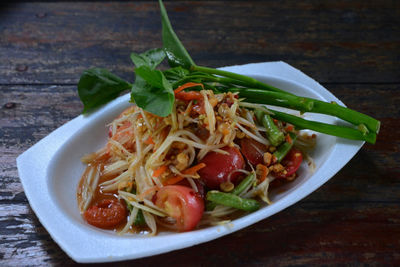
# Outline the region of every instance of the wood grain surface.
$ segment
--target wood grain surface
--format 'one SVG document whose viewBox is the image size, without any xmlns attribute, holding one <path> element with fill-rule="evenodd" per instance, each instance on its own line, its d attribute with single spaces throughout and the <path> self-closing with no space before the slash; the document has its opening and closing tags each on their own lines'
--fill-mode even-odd
<svg viewBox="0 0 400 267">
<path fill-rule="evenodd" d="M 325 185 L 300 202 L 265 220 L 226 237 L 189 248 L 161 255 L 120 263 L 120 265 L 154 266 L 167 265 L 188 266 L 247 265 L 251 266 L 350 265 L 396 266 L 400 265 L 400 112 L 400 6 L 398 1 L 169 1 L 165 3 L 176 32 L 198 64 L 216 67 L 243 63 L 282 60 L 300 69 L 318 81 L 350 107 L 373 116 L 383 123 L 376 145 L 365 145 L 353 159 Z M 64 123 L 79 115 L 82 107 L 77 95 L 76 84 L 83 70 L 92 66 L 105 67 L 132 82 L 133 68 L 129 58 L 130 51 L 140 52 L 161 45 L 159 10 L 156 1 L 134 1 L 128 2 L 19 2 L 2 6 L 0 10 L 0 266 L 48 265 L 71 265 L 75 264 L 50 237 L 29 206 L 19 179 L 15 160 L 17 156 Z"/>
</svg>

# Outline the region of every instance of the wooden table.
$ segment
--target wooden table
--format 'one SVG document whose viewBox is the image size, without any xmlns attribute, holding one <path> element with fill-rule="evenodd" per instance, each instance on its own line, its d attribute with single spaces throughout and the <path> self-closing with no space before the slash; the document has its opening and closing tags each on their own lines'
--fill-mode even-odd
<svg viewBox="0 0 400 267">
<path fill-rule="evenodd" d="M 327 183 L 305 199 L 274 216 L 238 232 L 214 241 L 162 255 L 132 261 L 125 264 L 141 266 L 170 264 L 175 265 L 265 265 L 276 266 L 299 265 L 334 265 L 343 264 L 400 265 L 400 139 L 400 67 L 400 6 L 398 1 L 329 1 L 181 1 L 165 2 L 177 33 L 197 63 L 214 67 L 255 62 L 282 60 L 303 71 L 321 83 L 350 107 L 373 116 L 382 121 L 382 128 L 376 145 L 365 145 L 351 161 Z M 82 106 L 77 96 L 76 85 L 82 71 L 93 66 L 104 67 L 131 81 L 133 66 L 128 58 L 131 51 L 141 51 L 161 46 L 160 24 L 158 4 L 154 1 L 134 1 L 128 2 L 109 2 L 19 3 L 2 6 L 0 13 L 0 249 L 0 265 L 25 265 L 70 264 L 74 263 L 49 236 L 29 206 L 18 176 L 15 159 L 21 153 L 60 126 L 80 114 Z"/>
</svg>

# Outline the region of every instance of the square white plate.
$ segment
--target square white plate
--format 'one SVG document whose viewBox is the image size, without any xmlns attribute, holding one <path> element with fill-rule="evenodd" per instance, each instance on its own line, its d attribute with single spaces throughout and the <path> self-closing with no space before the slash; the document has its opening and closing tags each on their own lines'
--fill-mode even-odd
<svg viewBox="0 0 400 267">
<path fill-rule="evenodd" d="M 270 194 L 273 204 L 266 206 L 255 212 L 235 220 L 229 226 L 216 226 L 184 233 L 163 232 L 154 237 L 128 235 L 120 236 L 113 232 L 95 228 L 84 222 L 77 207 L 76 192 L 78 182 L 84 169 L 80 159 L 84 154 L 95 151 L 105 144 L 107 136 L 106 125 L 124 109 L 128 106 L 129 95 L 123 95 L 89 116 L 79 116 L 54 131 L 22 154 L 17 159 L 18 172 L 26 195 L 34 212 L 52 237 L 71 258 L 78 262 L 104 262 L 134 259 L 162 253 L 191 246 L 218 238 L 246 227 L 270 216 L 297 202 L 318 188 L 340 170 L 357 152 L 364 142 L 346 140 L 318 133 L 316 149 L 311 154 L 315 161 L 316 169 L 314 173 L 310 173 L 305 166 L 300 167 L 298 179 L 286 185 L 284 191 L 280 190 Z M 269 62 L 227 67 L 223 69 L 251 76 L 264 82 L 299 95 L 311 97 L 326 101 L 334 101 L 343 106 L 341 101 L 315 81 L 298 70 L 283 62 Z M 329 116 L 316 114 L 306 114 L 306 118 L 332 123 L 339 121 Z"/>
</svg>

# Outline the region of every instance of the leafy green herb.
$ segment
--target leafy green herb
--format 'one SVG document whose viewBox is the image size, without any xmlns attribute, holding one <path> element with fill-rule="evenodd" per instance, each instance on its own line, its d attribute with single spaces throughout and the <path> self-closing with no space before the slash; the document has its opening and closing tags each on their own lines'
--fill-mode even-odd
<svg viewBox="0 0 400 267">
<path fill-rule="evenodd" d="M 186 69 L 183 68 L 179 66 L 179 67 L 172 68 L 168 69 L 163 72 L 164 76 L 167 78 L 170 83 L 174 83 L 188 76 L 190 72 Z"/>
<path fill-rule="evenodd" d="M 153 70 L 149 67 L 144 65 L 135 70 L 136 74 L 136 80 L 133 86 L 132 85 L 131 97 L 137 105 L 147 111 L 159 116 L 163 117 L 167 116 L 171 113 L 175 99 L 174 94 L 172 87 L 161 71 L 157 70 Z"/>
<path fill-rule="evenodd" d="M 185 48 L 182 44 L 174 31 L 172 27 L 165 8 L 163 2 L 159 0 L 160 10 L 161 10 L 162 30 L 162 37 L 164 50 L 167 56 L 169 63 L 171 67 L 181 66 L 188 69 L 195 64 Z"/>
<path fill-rule="evenodd" d="M 97 68 L 92 68 L 84 71 L 79 81 L 78 86 L 78 93 L 80 98 L 84 105 L 83 113 L 87 113 L 114 99 L 119 96 L 121 92 L 131 88 L 131 84 L 122 79 L 105 69 Z"/>
<path fill-rule="evenodd" d="M 133 52 L 130 54 L 131 59 L 137 68 L 143 66 L 147 66 L 151 68 L 152 69 L 154 69 L 164 60 L 166 55 L 163 49 L 159 48 L 155 48 L 157 49 L 152 49 L 140 54 L 137 54 Z"/>
</svg>

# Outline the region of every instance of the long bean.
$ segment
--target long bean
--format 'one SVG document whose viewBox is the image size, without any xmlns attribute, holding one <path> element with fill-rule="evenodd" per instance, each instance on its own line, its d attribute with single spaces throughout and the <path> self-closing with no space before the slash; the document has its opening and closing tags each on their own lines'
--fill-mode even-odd
<svg viewBox="0 0 400 267">
<path fill-rule="evenodd" d="M 206 197 L 207 199 L 208 200 L 218 204 L 242 210 L 249 211 L 254 211 L 259 210 L 260 206 L 259 202 L 253 199 L 246 199 L 230 193 L 224 193 L 219 191 L 213 190 L 208 192 Z"/>
<path fill-rule="evenodd" d="M 230 193 L 235 195 L 239 195 L 254 181 L 255 175 L 254 173 L 251 173 L 236 186 Z M 208 201 L 206 205 L 206 210 L 211 211 L 209 210 L 213 210 L 217 205 L 217 203 L 209 201 Z"/>
<path fill-rule="evenodd" d="M 265 128 L 267 137 L 270 142 L 273 146 L 277 146 L 283 142 L 285 138 L 283 132 L 280 131 L 271 118 L 268 114 L 266 114 L 260 110 L 255 110 L 255 114 L 258 121 L 262 123 Z"/>
<path fill-rule="evenodd" d="M 287 141 L 280 145 L 277 149 L 273 154 L 276 158 L 278 162 L 281 162 L 282 160 L 287 154 L 293 146 L 297 138 L 297 135 L 293 133 L 290 132 L 289 135 L 291 139 L 291 141 L 289 142 Z"/>
<path fill-rule="evenodd" d="M 240 182 L 230 193 L 235 195 L 239 195 L 254 181 L 255 175 L 254 173 L 250 173 L 247 177 Z"/>
</svg>

